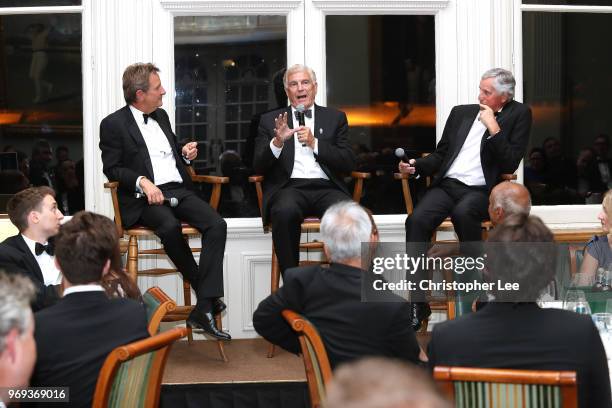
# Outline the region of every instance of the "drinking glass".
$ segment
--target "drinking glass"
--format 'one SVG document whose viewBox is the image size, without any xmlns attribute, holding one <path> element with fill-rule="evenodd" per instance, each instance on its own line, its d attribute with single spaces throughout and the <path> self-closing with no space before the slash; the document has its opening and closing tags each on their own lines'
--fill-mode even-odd
<svg viewBox="0 0 612 408">
<path fill-rule="evenodd" d="M 572 289 L 567 291 L 565 298 L 564 305 L 563 309 L 572 311 L 581 314 L 591 314 L 591 310 L 586 298 L 584 291 Z"/>
</svg>

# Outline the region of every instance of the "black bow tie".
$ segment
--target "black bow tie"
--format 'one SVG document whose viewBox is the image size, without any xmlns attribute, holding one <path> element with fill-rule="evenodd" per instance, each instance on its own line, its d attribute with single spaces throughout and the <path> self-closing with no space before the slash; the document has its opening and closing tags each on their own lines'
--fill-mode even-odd
<svg viewBox="0 0 612 408">
<path fill-rule="evenodd" d="M 148 119 L 151 118 L 157 121 L 157 111 L 154 111 L 149 114 L 143 113 L 144 123 L 146 124 L 148 123 Z"/>
<path fill-rule="evenodd" d="M 52 256 L 54 253 L 54 248 L 52 244 L 50 242 L 46 245 L 41 244 L 37 242 L 36 241 L 35 248 L 35 254 L 38 256 L 45 252 Z"/>
<path fill-rule="evenodd" d="M 312 109 L 308 109 L 303 111 L 304 116 L 308 118 L 312 118 Z M 299 120 L 298 116 L 299 112 L 299 111 L 296 110 L 294 113 L 295 113 L 295 116 L 296 120 Z"/>
</svg>

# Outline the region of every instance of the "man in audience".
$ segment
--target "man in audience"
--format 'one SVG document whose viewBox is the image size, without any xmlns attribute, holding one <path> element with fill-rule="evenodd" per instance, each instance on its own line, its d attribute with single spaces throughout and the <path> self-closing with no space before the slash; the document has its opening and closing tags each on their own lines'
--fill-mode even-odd
<svg viewBox="0 0 612 408">
<path fill-rule="evenodd" d="M 20 273 L 29 277 L 36 287 L 37 295 L 32 307 L 34 311 L 41 309 L 54 303 L 59 299 L 59 285 L 61 281 L 61 274 L 54 261 L 54 253 L 53 236 L 57 234 L 63 216 L 57 205 L 55 198 L 55 193 L 51 188 L 44 186 L 27 188 L 14 195 L 8 202 L 7 209 L 10 220 L 19 230 L 19 234 L 8 238 L 0 244 L 0 266 L 8 272 Z"/>
<path fill-rule="evenodd" d="M 316 105 L 317 82 L 314 71 L 308 67 L 297 64 L 288 68 L 284 76 L 284 86 L 291 106 L 276 110 L 262 115 L 256 140 L 253 165 L 256 172 L 264 175 L 263 220 L 264 225 L 271 219 L 273 240 L 281 272 L 299 264 L 299 254 L 300 226 L 305 217 L 310 215 L 321 216 L 330 205 L 350 198 L 348 190 L 342 178 L 343 174 L 351 172 L 355 165 L 354 153 L 348 141 L 348 125 L 345 113 L 329 108 Z M 304 125 L 299 125 L 300 114 Z M 305 110 L 301 115 L 298 108 Z"/>
<path fill-rule="evenodd" d="M 71 407 L 87 407 L 91 405 L 97 379 L 101 367 L 109 352 L 118 346 L 138 340 L 148 336 L 146 312 L 142 304 L 130 299 L 117 298 L 109 300 L 99 282 L 109 272 L 116 241 L 115 230 L 99 226 L 113 223 L 109 218 L 89 212 L 79 212 L 68 222 L 63 225 L 56 237 L 56 262 L 63 276 L 64 296 L 57 304 L 35 314 L 36 328 L 35 335 L 38 359 L 31 382 L 33 386 L 58 387 L 69 387 Z"/>
<path fill-rule="evenodd" d="M 491 192 L 489 199 L 489 203 L 488 212 L 491 223 L 495 226 L 503 221 L 507 217 L 517 215 L 529 215 L 531 208 L 531 200 L 529 192 L 526 187 L 520 184 L 508 181 L 506 181 L 496 185 Z"/>
<path fill-rule="evenodd" d="M 362 302 L 362 283 L 369 260 L 361 259 L 362 243 L 374 243 L 378 241 L 377 231 L 366 211 L 353 201 L 344 201 L 333 205 L 326 211 L 321 221 L 321 235 L 326 255 L 331 262 L 330 266 L 313 265 L 288 269 L 285 274 L 283 287 L 262 301 L 253 315 L 253 323 L 257 332 L 269 341 L 293 353 L 300 353 L 298 338 L 281 315 L 282 310 L 290 309 L 308 318 L 318 330 L 324 342 L 331 366 L 365 356 L 387 356 L 415 362 L 419 361 L 419 348 L 411 323 L 410 305 L 392 293 L 383 301 Z"/>
<path fill-rule="evenodd" d="M 535 301 L 543 290 L 554 279 L 556 251 L 551 231 L 536 217 L 522 215 L 508 217 L 491 232 L 487 245 L 486 273 L 488 282 L 517 283 L 520 290 L 491 290 L 494 300 L 477 312 L 468 314 L 456 319 L 437 324 L 434 328 L 429 346 L 429 362 L 432 368 L 436 365 L 547 370 L 572 370 L 577 372 L 579 407 L 610 407 L 611 398 L 607 359 L 598 331 L 590 317 L 565 310 L 539 308 Z"/>
<path fill-rule="evenodd" d="M 34 285 L 25 277 L 18 275 L 10 275 L 0 272 L 0 399 L 0 406 L 9 402 L 8 389 L 14 389 L 20 387 L 27 387 L 29 382 L 36 359 L 36 348 L 34 338 L 34 320 L 30 305 L 35 293 Z"/>
<path fill-rule="evenodd" d="M 451 406 L 440 394 L 434 383 L 424 370 L 420 368 L 407 363 L 383 358 L 372 357 L 341 365 L 335 372 L 330 384 L 326 388 L 326 397 L 323 404 L 324 408 L 450 408 Z"/>
<path fill-rule="evenodd" d="M 50 143 L 44 139 L 38 139 L 35 143 L 32 149 L 30 164 L 30 174 L 29 178 L 33 186 L 47 186 L 55 189 L 55 175 L 51 163 L 53 159 L 52 149 Z"/>
</svg>

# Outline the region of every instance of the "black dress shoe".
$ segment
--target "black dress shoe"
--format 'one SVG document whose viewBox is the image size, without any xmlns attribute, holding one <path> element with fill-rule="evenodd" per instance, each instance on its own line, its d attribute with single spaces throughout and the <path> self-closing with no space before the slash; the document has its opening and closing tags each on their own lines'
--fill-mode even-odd
<svg viewBox="0 0 612 408">
<path fill-rule="evenodd" d="M 203 313 L 199 311 L 194 309 L 190 314 L 186 321 L 187 325 L 193 329 L 201 330 L 213 337 L 220 340 L 231 340 L 231 336 L 229 334 L 222 331 L 217 328 L 212 312 Z"/>
<path fill-rule="evenodd" d="M 212 311 L 213 309 L 213 314 L 216 315 L 221 314 L 225 309 L 226 311 L 227 305 L 220 299 L 222 298 L 216 298 L 213 302 Z"/>
</svg>

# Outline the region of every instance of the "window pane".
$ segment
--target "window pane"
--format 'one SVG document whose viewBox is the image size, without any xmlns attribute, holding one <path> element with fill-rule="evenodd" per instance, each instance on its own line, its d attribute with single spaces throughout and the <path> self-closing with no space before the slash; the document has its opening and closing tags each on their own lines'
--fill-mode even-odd
<svg viewBox="0 0 612 408">
<path fill-rule="evenodd" d="M 607 97 L 612 91 L 612 54 L 600 51 L 612 48 L 612 14 L 523 12 L 523 53 L 524 99 L 533 109 L 533 124 L 529 148 L 525 163 L 525 183 L 531 191 L 534 204 L 580 204 L 601 202 L 603 192 L 612 187 L 611 173 L 612 167 L 609 151 L 609 136 L 612 131 L 612 118 Z"/>
<path fill-rule="evenodd" d="M 4 195 L 4 202 L 13 194 L 29 185 L 48 185 L 56 189 L 58 205 L 63 212 L 71 214 L 84 208 L 82 133 L 81 14 L 44 14 L 40 15 L 9 15 L 0 17 L 0 24 L 3 28 L 2 61 L 3 69 L 0 69 L 0 143 L 4 152 L 16 152 L 19 159 L 18 171 L 2 169 L 0 184 L 0 195 Z M 6 207 L 0 203 L 2 213 Z"/>
<path fill-rule="evenodd" d="M 611 6 L 612 2 L 609 0 L 523 0 L 522 3 L 525 4 L 551 5 L 573 5 L 577 6 L 580 5 L 603 6 Z"/>
<path fill-rule="evenodd" d="M 273 77 L 286 66 L 286 24 L 284 16 L 184 16 L 175 18 L 175 65 L 177 116 L 177 128 L 188 123 L 180 111 L 188 106 L 193 109 L 195 123 L 207 122 L 206 131 L 199 131 L 195 137 L 200 142 L 198 156 L 194 164 L 198 172 L 230 176 L 230 184 L 223 188 L 219 210 L 224 217 L 259 217 L 259 212 L 254 187 L 247 179 L 252 172 L 253 149 L 257 126 L 250 126 L 260 120 L 257 114 L 286 104 L 286 100 L 277 101 L 275 97 Z M 192 135 L 182 132 L 179 138 L 190 139 Z"/>
<path fill-rule="evenodd" d="M 373 178 L 367 181 L 362 203 L 377 214 L 405 212 L 400 183 L 392 178 L 399 161 L 394 155 L 394 151 L 398 146 L 403 148 L 415 158 L 423 152 L 431 152 L 435 147 L 435 65 L 434 16 L 326 16 L 326 33 L 328 105 L 339 109 L 347 113 L 349 125 L 349 138 L 357 156 L 358 170 L 372 172 Z M 418 186 L 419 192 L 425 186 Z"/>
<path fill-rule="evenodd" d="M 0 7 L 32 7 L 55 6 L 78 6 L 82 4 L 81 0 L 0 0 Z"/>
</svg>

